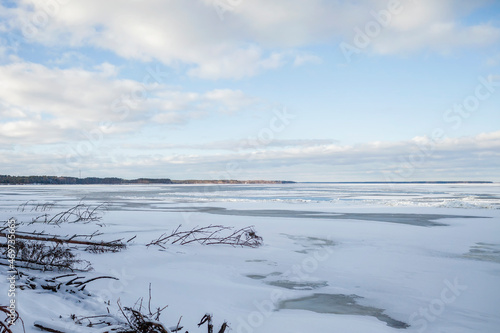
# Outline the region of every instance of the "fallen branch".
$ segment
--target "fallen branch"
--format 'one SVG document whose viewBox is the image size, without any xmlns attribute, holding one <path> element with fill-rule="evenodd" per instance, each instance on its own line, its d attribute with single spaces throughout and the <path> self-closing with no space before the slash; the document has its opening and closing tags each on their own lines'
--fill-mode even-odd
<svg viewBox="0 0 500 333">
<path fill-rule="evenodd" d="M 51 270 L 66 270 L 75 271 L 73 270 L 87 271 L 92 268 L 90 262 L 85 260 L 79 259 L 77 254 L 73 253 L 74 248 L 69 247 L 65 244 L 59 243 L 50 243 L 35 241 L 17 240 L 16 245 L 16 268 L 21 268 L 36 269 L 44 271 Z M 0 265 L 8 266 L 9 262 L 6 258 L 0 258 Z"/>
<path fill-rule="evenodd" d="M 79 245 L 98 246 L 111 247 L 126 248 L 126 244 L 122 243 L 122 239 L 119 239 L 111 241 L 91 241 L 75 239 L 73 238 L 80 237 L 89 237 L 91 238 L 95 236 L 95 234 L 89 235 L 74 235 L 70 237 L 63 237 L 56 235 L 47 235 L 31 233 L 21 232 L 16 232 L 16 238 L 18 239 L 33 240 L 47 242 L 74 244 Z M 0 231 L 0 236 L 7 237 L 8 233 L 1 233 Z"/>
<path fill-rule="evenodd" d="M 43 324 L 41 323 L 37 322 L 33 325 L 43 331 L 45 331 L 55 333 L 67 333 L 56 329 L 45 326 L 43 326 L 47 324 Z"/>
<path fill-rule="evenodd" d="M 258 236 L 252 226 L 241 228 L 227 235 L 222 234 L 234 228 L 220 225 L 211 225 L 203 227 L 196 227 L 187 231 L 180 231 L 181 225 L 180 225 L 170 234 L 163 234 L 158 238 L 150 242 L 147 246 L 156 245 L 165 248 L 165 244 L 177 244 L 184 245 L 196 242 L 205 245 L 226 245 L 246 247 L 259 247 L 262 243 L 262 237 Z"/>
</svg>

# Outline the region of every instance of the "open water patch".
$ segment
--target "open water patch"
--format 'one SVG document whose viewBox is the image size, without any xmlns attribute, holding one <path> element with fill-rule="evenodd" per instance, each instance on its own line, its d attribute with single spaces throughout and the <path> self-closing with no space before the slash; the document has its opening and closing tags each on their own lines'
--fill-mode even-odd
<svg viewBox="0 0 500 333">
<path fill-rule="evenodd" d="M 327 281 L 303 281 L 299 282 L 287 280 L 278 280 L 274 281 L 266 281 L 265 283 L 269 285 L 287 289 L 296 290 L 312 290 L 320 288 L 327 287 L 328 285 Z"/>
<path fill-rule="evenodd" d="M 163 209 L 164 211 L 179 212 L 194 212 L 220 215 L 239 216 L 258 217 L 281 218 L 298 218 L 317 219 L 340 220 L 356 220 L 394 223 L 426 227 L 445 226 L 449 225 L 442 222 L 443 219 L 456 218 L 489 218 L 482 216 L 458 215 L 430 214 L 415 214 L 393 213 L 342 213 L 313 211 L 291 210 L 268 209 L 260 210 L 234 209 L 228 209 L 221 207 L 173 207 Z"/>
<path fill-rule="evenodd" d="M 281 301 L 278 305 L 278 310 L 289 310 L 293 309 L 298 310 L 304 310 L 326 314 L 351 315 L 372 316 L 385 323 L 390 327 L 398 329 L 405 329 L 411 326 L 406 323 L 398 320 L 397 320 L 384 313 L 384 309 L 362 305 L 357 301 L 364 298 L 357 295 L 329 294 L 324 294 L 318 293 L 309 296 Z"/>
</svg>

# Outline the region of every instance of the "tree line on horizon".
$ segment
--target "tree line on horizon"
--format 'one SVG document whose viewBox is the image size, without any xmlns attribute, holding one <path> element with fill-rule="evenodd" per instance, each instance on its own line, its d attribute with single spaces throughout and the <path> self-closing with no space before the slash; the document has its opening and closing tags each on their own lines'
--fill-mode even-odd
<svg viewBox="0 0 500 333">
<path fill-rule="evenodd" d="M 0 175 L 0 185 L 26 185 L 30 184 L 51 185 L 99 185 L 144 184 L 277 184 L 294 183 L 290 181 L 254 180 L 172 180 L 168 178 L 141 178 L 129 180 L 116 177 L 107 177 L 103 178 L 95 177 L 79 178 L 75 177 L 55 176 L 22 176 Z"/>
<path fill-rule="evenodd" d="M 156 179 L 142 178 L 132 180 L 128 180 L 116 177 L 108 177 L 104 178 L 92 177 L 83 178 L 56 176 L 20 176 L 0 175 L 0 184 L 20 185 L 24 184 L 63 185 L 98 184 L 172 184 L 173 182 L 167 178 Z"/>
</svg>

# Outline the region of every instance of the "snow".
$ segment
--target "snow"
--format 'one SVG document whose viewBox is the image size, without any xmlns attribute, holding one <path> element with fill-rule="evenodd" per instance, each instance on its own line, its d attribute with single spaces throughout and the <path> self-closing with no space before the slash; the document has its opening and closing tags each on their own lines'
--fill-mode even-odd
<svg viewBox="0 0 500 333">
<path fill-rule="evenodd" d="M 167 306 L 160 319 L 169 327 L 175 326 L 182 315 L 181 325 L 191 332 L 205 332 L 207 328 L 196 326 L 205 313 L 212 313 L 216 331 L 225 320 L 234 332 L 470 332 L 492 333 L 500 331 L 500 184 L 448 185 L 382 185 L 288 184 L 284 185 L 161 186 L 0 186 L 0 220 L 16 217 L 20 221 L 27 221 L 41 212 L 19 211 L 19 205 L 33 199 L 28 207 L 34 207 L 35 203 L 55 202 L 52 212 L 58 212 L 81 201 L 92 205 L 108 202 L 102 221 L 104 226 L 77 223 L 51 227 L 37 224 L 21 226 L 22 230 L 41 230 L 62 235 L 81 233 L 103 232 L 99 239 L 112 240 L 137 236 L 125 250 L 117 253 L 94 254 L 80 251 L 80 258 L 91 261 L 94 271 L 77 274 L 90 278 L 108 274 L 120 280 L 103 279 L 91 282 L 86 289 L 92 297 L 34 289 L 17 290 L 16 302 L 27 332 L 40 332 L 33 323 L 41 323 L 66 332 L 99 332 L 97 328 L 74 325 L 69 315 L 89 316 L 109 313 L 119 318 L 118 299 L 123 306 L 133 306 L 141 296 L 147 301 L 150 283 L 152 290 L 152 308 Z M 176 228 L 180 223 L 185 228 L 218 224 L 237 228 L 253 225 L 265 243 L 256 249 L 225 246 L 167 245 L 166 249 L 145 244 Z M 334 302 L 340 295 L 353 296 L 362 312 L 369 309 L 409 325 L 406 329 L 393 327 L 369 314 L 338 314 Z M 0 304 L 8 304 L 6 278 L 2 283 Z M 412 222 L 428 219 L 432 222 L 426 226 L 397 222 L 402 218 Z M 32 271 L 33 276 L 54 277 L 64 273 Z M 284 309 L 282 304 L 293 304 L 303 309 Z M 0 270 L 7 275 L 7 268 L 0 265 Z M 14 332 L 22 332 L 17 324 Z"/>
</svg>

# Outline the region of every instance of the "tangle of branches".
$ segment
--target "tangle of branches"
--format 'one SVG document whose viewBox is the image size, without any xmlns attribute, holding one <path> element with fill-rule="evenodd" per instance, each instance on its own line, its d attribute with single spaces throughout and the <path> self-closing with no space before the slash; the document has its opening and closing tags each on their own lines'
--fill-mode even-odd
<svg viewBox="0 0 500 333">
<path fill-rule="evenodd" d="M 17 256 L 16 260 L 23 264 L 25 268 L 39 269 L 44 271 L 53 270 L 66 270 L 75 271 L 73 270 L 87 271 L 91 269 L 91 263 L 85 260 L 78 259 L 76 254 L 72 253 L 72 248 L 64 244 L 60 243 L 47 244 L 47 242 L 35 241 L 25 241 L 17 240 Z"/>
<path fill-rule="evenodd" d="M 258 236 L 252 226 L 248 226 L 240 229 L 234 230 L 234 228 L 220 225 L 211 225 L 203 227 L 195 227 L 189 230 L 185 231 L 180 230 L 181 226 L 180 224 L 172 233 L 168 234 L 164 233 L 157 239 L 150 242 L 147 246 L 153 245 L 157 245 L 163 248 L 168 244 L 175 244 L 184 245 L 192 243 L 197 243 L 205 245 L 226 245 L 246 247 L 250 247 L 255 248 L 261 246 L 263 241 L 262 237 Z"/>
<path fill-rule="evenodd" d="M 52 215 L 47 213 L 37 216 L 32 219 L 31 223 L 43 223 L 48 224 L 59 225 L 63 223 L 80 223 L 101 222 L 102 216 L 98 213 L 107 206 L 105 204 L 101 204 L 96 206 L 92 206 L 80 203 L 64 211 L 62 211 Z M 42 206 L 41 212 L 47 210 L 46 206 Z M 39 211 L 39 209 L 35 209 L 35 211 Z M 22 208 L 23 210 L 26 208 Z"/>
</svg>

